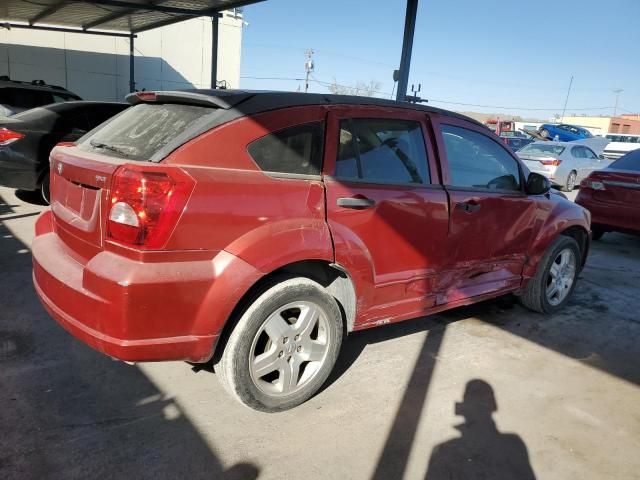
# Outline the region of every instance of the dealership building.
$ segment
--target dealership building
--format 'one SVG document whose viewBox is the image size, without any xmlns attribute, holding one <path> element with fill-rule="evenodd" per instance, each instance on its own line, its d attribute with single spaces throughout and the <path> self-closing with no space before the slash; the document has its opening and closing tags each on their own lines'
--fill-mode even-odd
<svg viewBox="0 0 640 480">
<path fill-rule="evenodd" d="M 6 75 L 13 80 L 30 81 L 42 79 L 45 83 L 64 87 L 87 100 L 120 101 L 130 92 L 129 65 L 130 38 L 123 37 L 52 31 L 12 28 L 0 24 L 0 76 Z M 212 21 L 211 17 L 198 17 L 140 33 L 134 40 L 134 77 L 136 90 L 162 90 L 196 88 L 211 88 Z M 229 88 L 238 88 L 240 80 L 240 67 L 243 21 L 241 8 L 221 12 L 218 30 L 219 43 L 217 73 L 218 85 L 225 85 Z"/>
</svg>

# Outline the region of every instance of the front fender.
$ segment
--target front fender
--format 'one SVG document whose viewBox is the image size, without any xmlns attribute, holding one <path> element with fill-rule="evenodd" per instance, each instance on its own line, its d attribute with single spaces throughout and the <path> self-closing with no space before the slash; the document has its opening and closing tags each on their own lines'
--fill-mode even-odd
<svg viewBox="0 0 640 480">
<path fill-rule="evenodd" d="M 590 215 L 587 210 L 567 200 L 561 199 L 557 199 L 560 200 L 553 205 L 546 217 L 540 224 L 537 235 L 533 239 L 531 246 L 529 250 L 523 273 L 525 279 L 532 277 L 536 272 L 539 262 L 554 239 L 568 229 L 574 227 L 579 227 L 588 235 L 590 228 Z"/>
</svg>

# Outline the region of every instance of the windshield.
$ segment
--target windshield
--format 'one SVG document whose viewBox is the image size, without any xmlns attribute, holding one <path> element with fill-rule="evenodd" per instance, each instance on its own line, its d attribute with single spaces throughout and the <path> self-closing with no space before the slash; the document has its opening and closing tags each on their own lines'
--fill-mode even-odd
<svg viewBox="0 0 640 480">
<path fill-rule="evenodd" d="M 96 151 L 105 155 L 134 160 L 148 161 L 168 144 L 175 140 L 201 118 L 214 111 L 212 108 L 189 105 L 173 104 L 139 104 L 130 108 L 82 138 L 78 148 L 88 151 Z"/>
<path fill-rule="evenodd" d="M 531 156 L 554 156 L 561 155 L 565 149 L 565 147 L 558 145 L 536 144 L 529 144 L 517 152 Z"/>
</svg>

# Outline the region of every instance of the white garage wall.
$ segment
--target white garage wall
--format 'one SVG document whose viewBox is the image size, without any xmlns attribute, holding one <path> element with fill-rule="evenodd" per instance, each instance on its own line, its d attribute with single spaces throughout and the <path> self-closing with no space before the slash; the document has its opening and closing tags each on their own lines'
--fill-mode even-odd
<svg viewBox="0 0 640 480">
<path fill-rule="evenodd" d="M 129 38 L 19 29 L 0 29 L 0 75 L 9 75 L 11 79 L 27 81 L 41 79 L 50 84 L 62 86 L 88 100 L 119 101 L 129 92 Z M 211 48 L 211 18 L 201 17 L 142 33 L 134 40 L 135 56 L 135 80 L 137 89 L 155 90 L 159 89 L 210 88 Z M 231 88 L 238 88 L 240 79 L 240 62 L 243 18 L 229 11 L 220 19 L 219 35 L 218 80 L 225 79 Z"/>
</svg>

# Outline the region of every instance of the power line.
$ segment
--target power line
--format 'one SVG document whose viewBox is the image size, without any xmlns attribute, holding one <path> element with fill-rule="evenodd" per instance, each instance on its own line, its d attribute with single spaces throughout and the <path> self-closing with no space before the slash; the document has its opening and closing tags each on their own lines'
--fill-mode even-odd
<svg viewBox="0 0 640 480">
<path fill-rule="evenodd" d="M 541 111 L 560 111 L 561 107 L 551 107 L 537 108 L 517 106 L 512 106 L 492 105 L 458 102 L 446 100 L 428 98 L 429 103 L 439 103 L 459 106 L 463 106 L 483 108 L 490 108 L 506 110 Z M 300 81 L 304 80 L 303 78 L 281 77 L 256 77 L 244 76 L 240 78 L 275 80 L 283 80 Z M 333 82 L 328 82 L 318 79 L 311 75 L 310 81 L 323 86 L 329 86 L 334 85 L 346 88 L 350 88 L 350 86 Z M 572 111 L 609 110 L 610 106 L 605 107 L 585 107 L 575 108 L 573 107 L 569 110 Z M 389 97 L 391 94 L 385 91 L 374 90 L 373 93 L 383 96 Z M 629 113 L 637 113 L 620 107 L 619 109 Z"/>
</svg>

